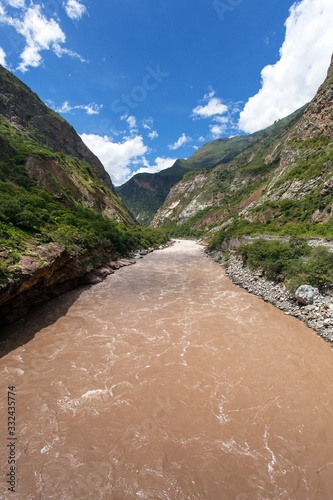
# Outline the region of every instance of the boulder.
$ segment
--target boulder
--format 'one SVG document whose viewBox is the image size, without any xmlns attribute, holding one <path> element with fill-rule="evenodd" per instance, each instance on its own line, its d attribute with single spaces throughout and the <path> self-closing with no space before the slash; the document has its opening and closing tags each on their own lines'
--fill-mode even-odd
<svg viewBox="0 0 333 500">
<path fill-rule="evenodd" d="M 295 295 L 295 299 L 300 303 L 306 305 L 313 304 L 314 300 L 319 297 L 319 292 L 318 288 L 313 287 L 309 285 L 302 285 L 296 290 Z"/>
</svg>

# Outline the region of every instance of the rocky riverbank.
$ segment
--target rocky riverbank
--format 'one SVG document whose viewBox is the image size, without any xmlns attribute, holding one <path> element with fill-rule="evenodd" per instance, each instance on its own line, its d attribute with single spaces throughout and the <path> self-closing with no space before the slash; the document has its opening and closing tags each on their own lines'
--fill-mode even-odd
<svg viewBox="0 0 333 500">
<path fill-rule="evenodd" d="M 62 244 L 58 243 L 43 244 L 31 250 L 30 255 L 23 256 L 18 264 L 15 276 L 4 281 L 0 285 L 0 327 L 11 323 L 25 316 L 29 309 L 58 296 L 81 285 L 92 285 L 101 282 L 108 276 L 124 266 L 135 264 L 136 260 L 154 250 L 153 248 L 137 251 L 128 256 L 116 259 L 107 248 L 101 248 L 89 251 L 70 254 Z M 172 241 L 160 247 L 161 249 L 172 243 Z"/>
<path fill-rule="evenodd" d="M 293 316 L 299 319 L 326 341 L 333 345 L 333 302 L 332 297 L 322 295 L 318 293 L 314 293 L 313 302 L 309 304 L 302 304 L 295 296 L 288 292 L 283 284 L 275 283 L 266 279 L 260 272 L 251 270 L 243 265 L 241 260 L 237 259 L 235 255 L 230 254 L 230 258 L 226 261 L 224 260 L 221 251 L 209 254 L 214 260 L 222 265 L 225 269 L 226 274 L 236 285 L 240 286 L 249 292 L 258 296 L 282 310 L 285 314 Z"/>
</svg>

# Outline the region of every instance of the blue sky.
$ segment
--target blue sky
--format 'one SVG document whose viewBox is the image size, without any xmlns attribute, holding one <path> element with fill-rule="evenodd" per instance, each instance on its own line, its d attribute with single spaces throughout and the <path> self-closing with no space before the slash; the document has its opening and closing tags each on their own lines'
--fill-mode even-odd
<svg viewBox="0 0 333 500">
<path fill-rule="evenodd" d="M 0 0 L 0 62 L 21 79 L 49 105 L 69 121 L 94 153 L 99 157 L 116 185 L 122 184 L 135 172 L 155 172 L 172 165 L 177 158 L 185 158 L 209 140 L 260 130 L 292 112 L 310 100 L 325 77 L 333 49 L 333 1 L 329 0 L 199 0 L 192 2 L 181 0 L 48 0 L 41 2 L 25 0 Z"/>
</svg>

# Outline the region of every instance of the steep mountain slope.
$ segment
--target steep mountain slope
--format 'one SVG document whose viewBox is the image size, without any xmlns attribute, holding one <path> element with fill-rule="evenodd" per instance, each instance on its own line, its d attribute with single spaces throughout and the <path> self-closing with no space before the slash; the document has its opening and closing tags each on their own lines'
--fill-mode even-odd
<svg viewBox="0 0 333 500">
<path fill-rule="evenodd" d="M 199 173 L 192 171 L 185 174 L 181 182 L 174 186 L 170 192 L 164 204 L 154 216 L 151 225 L 155 227 L 168 222 L 176 222 L 178 226 L 184 223 L 199 212 L 214 207 L 220 207 L 223 199 L 227 197 L 226 189 L 232 179 L 236 181 L 240 179 L 241 187 L 247 190 L 250 179 L 255 178 L 258 184 L 257 173 L 261 180 L 266 179 L 270 172 L 275 168 L 281 152 L 282 144 L 292 128 L 302 115 L 305 109 L 304 107 L 263 131 L 247 136 L 236 137 L 231 139 L 223 139 L 223 147 L 228 150 L 228 154 L 211 169 L 205 169 L 205 162 L 201 163 L 202 168 Z M 219 151 L 221 142 L 214 141 L 203 147 Z M 234 186 L 231 191 L 236 191 Z M 202 153 L 199 149 L 197 153 Z"/>
<path fill-rule="evenodd" d="M 145 173 L 137 174 L 124 184 L 116 188 L 116 191 L 130 209 L 140 224 L 148 225 L 154 215 L 158 209 L 163 203 L 167 196 L 172 186 L 181 180 L 185 172 L 187 171 L 184 160 L 177 160 L 173 166 L 158 173 L 154 174 Z"/>
<path fill-rule="evenodd" d="M 313 100 L 309 105 L 265 130 L 248 137 L 253 140 L 248 148 L 243 150 L 230 161 L 221 163 L 211 170 L 205 170 L 198 173 L 192 172 L 184 176 L 183 180 L 172 188 L 163 206 L 159 209 L 152 222 L 153 227 L 163 226 L 177 234 L 203 235 L 208 232 L 215 233 L 214 244 L 235 236 L 254 233 L 316 235 L 333 236 L 332 216 L 333 208 L 333 113 L 333 65 L 331 65 L 326 79 Z"/>
<path fill-rule="evenodd" d="M 218 139 L 207 144 L 202 147 L 186 160 L 178 159 L 172 167 L 154 174 L 138 174 L 134 176 L 122 186 L 116 188 L 118 193 L 133 213 L 139 222 L 143 224 L 149 223 L 168 195 L 172 187 L 182 179 L 185 174 L 193 170 L 212 169 L 218 165 L 227 164 L 235 159 L 242 153 L 252 148 L 259 142 L 267 136 L 276 135 L 286 122 L 282 121 L 271 129 L 248 136 L 239 136 L 228 139 Z"/>
<path fill-rule="evenodd" d="M 0 324 L 22 316 L 30 306 L 75 286 L 85 274 L 107 262 L 134 249 L 160 244 L 164 239 L 163 234 L 139 227 L 124 203 L 116 193 L 109 176 L 101 163 L 85 145 L 72 127 L 63 119 L 51 110 L 25 85 L 7 70 L 0 66 Z"/>
<path fill-rule="evenodd" d="M 110 178 L 100 161 L 86 146 L 70 124 L 50 109 L 25 85 L 11 73 L 0 66 L 0 130 L 1 144 L 0 157 L 2 177 L 7 179 L 13 166 L 8 170 L 8 159 L 15 163 L 16 168 L 18 164 L 25 167 L 30 178 L 34 179 L 39 186 L 47 189 L 60 197 L 77 200 L 98 211 L 114 217 L 125 222 L 129 222 L 134 219 L 116 194 Z"/>
</svg>

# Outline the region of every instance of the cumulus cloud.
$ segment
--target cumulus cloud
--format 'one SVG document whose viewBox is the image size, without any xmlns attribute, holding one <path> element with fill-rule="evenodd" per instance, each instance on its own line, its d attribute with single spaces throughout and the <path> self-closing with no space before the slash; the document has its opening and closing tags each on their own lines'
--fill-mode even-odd
<svg viewBox="0 0 333 500">
<path fill-rule="evenodd" d="M 221 125 L 216 124 L 212 124 L 211 126 L 210 124 L 210 132 L 213 139 L 216 139 L 220 137 L 225 134 L 227 130 L 227 126 L 223 124 Z"/>
<path fill-rule="evenodd" d="M 264 67 L 261 73 L 262 81 L 262 86 L 259 92 L 249 99 L 240 115 L 239 128 L 247 132 L 252 133 L 268 126 L 291 113 L 312 99 L 326 75 L 333 49 L 333 32 L 332 28 L 333 10 L 333 0 L 302 0 L 299 2 L 295 2 L 291 8 L 289 16 L 285 24 L 286 28 L 285 39 L 280 51 L 280 60 L 275 64 Z"/>
<path fill-rule="evenodd" d="M 113 142 L 112 139 L 107 136 L 103 136 L 92 134 L 82 134 L 81 137 L 84 142 L 95 155 L 99 158 L 110 175 L 115 185 L 122 185 L 131 175 L 133 169 L 130 168 L 137 159 L 144 156 L 144 154 L 148 152 L 148 147 L 144 144 L 143 139 L 140 135 L 134 137 L 124 138 L 123 142 Z"/>
<path fill-rule="evenodd" d="M 219 98 L 215 97 L 215 91 L 210 89 L 210 92 L 206 94 L 203 99 L 203 104 L 199 105 L 192 110 L 192 116 L 195 118 L 211 118 L 216 116 L 225 114 L 228 110 L 228 106 L 223 103 Z"/>
<path fill-rule="evenodd" d="M 4 50 L 0 47 L 0 64 L 5 67 L 6 67 L 6 54 Z"/>
<path fill-rule="evenodd" d="M 95 103 L 91 103 L 86 105 L 80 104 L 82 105 L 70 105 L 68 101 L 65 101 L 60 107 L 56 107 L 50 100 L 48 103 L 53 110 L 59 113 L 65 114 L 71 112 L 71 111 L 76 109 L 83 110 L 89 115 L 98 115 L 103 107 L 103 105 L 99 105 Z"/>
<path fill-rule="evenodd" d="M 149 152 L 149 148 L 144 143 L 142 136 L 138 135 L 134 137 L 125 137 L 122 142 L 114 142 L 109 136 L 102 136 L 95 134 L 82 134 L 81 138 L 89 148 L 100 160 L 110 175 L 112 180 L 115 185 L 122 185 L 134 175 L 138 173 L 155 173 L 170 167 L 174 164 L 176 158 L 157 157 L 151 164 L 144 155 Z"/>
<path fill-rule="evenodd" d="M 0 3 L 0 24 L 6 25 L 12 27 L 25 41 L 25 45 L 20 55 L 21 61 L 17 69 L 23 72 L 27 71 L 28 67 L 37 67 L 41 65 L 42 61 L 41 52 L 50 50 L 60 58 L 65 54 L 69 56 L 79 58 L 83 63 L 84 59 L 80 55 L 64 46 L 66 40 L 66 36 L 58 22 L 54 18 L 49 19 L 45 17 L 42 11 L 43 6 L 32 3 L 26 9 L 24 1 L 14 0 L 7 0 L 7 4 L 18 9 L 12 16 L 7 13 Z"/>
<path fill-rule="evenodd" d="M 82 18 L 82 17 L 87 11 L 86 6 L 77 0 L 68 0 L 64 5 L 66 13 L 67 13 L 68 17 L 69 17 L 74 20 L 78 20 Z"/>
<path fill-rule="evenodd" d="M 214 89 L 210 88 L 208 93 L 205 94 L 200 105 L 196 106 L 192 111 L 192 119 L 208 119 L 210 122 L 209 126 L 210 136 L 211 139 L 215 139 L 227 133 L 231 130 L 238 129 L 235 119 L 235 115 L 237 114 L 237 121 L 239 112 L 238 103 L 231 103 L 227 104 L 223 103 L 221 99 L 217 97 Z"/>
<path fill-rule="evenodd" d="M 171 150 L 176 150 L 183 146 L 185 144 L 192 141 L 191 137 L 185 135 L 187 134 L 183 133 L 182 133 L 181 137 L 174 143 L 169 145 L 168 148 Z"/>
<path fill-rule="evenodd" d="M 131 129 L 136 128 L 137 124 L 136 123 L 136 118 L 133 116 L 129 116 L 126 121 L 127 121 L 128 124 Z"/>
<path fill-rule="evenodd" d="M 36 67 L 40 65 L 42 59 L 40 53 L 43 50 L 48 50 L 52 49 L 56 52 L 62 43 L 64 43 L 66 39 L 65 35 L 58 23 L 53 19 L 48 20 L 42 15 L 40 6 L 33 6 L 26 11 L 23 21 L 15 21 L 14 26 L 17 30 L 26 40 L 26 45 L 20 57 L 21 57 L 22 61 L 18 68 L 22 71 L 26 71 L 28 66 Z"/>
</svg>

